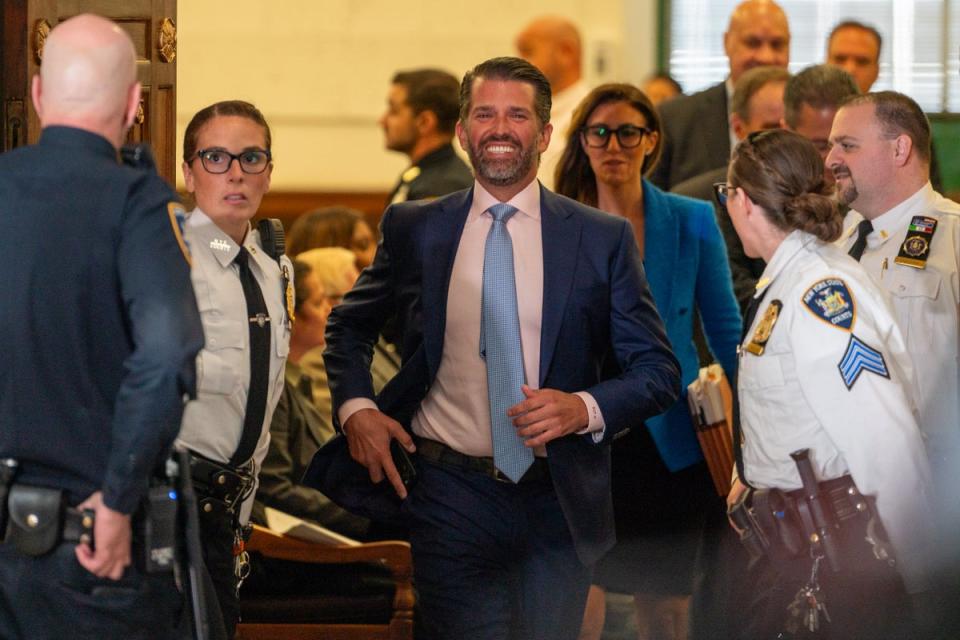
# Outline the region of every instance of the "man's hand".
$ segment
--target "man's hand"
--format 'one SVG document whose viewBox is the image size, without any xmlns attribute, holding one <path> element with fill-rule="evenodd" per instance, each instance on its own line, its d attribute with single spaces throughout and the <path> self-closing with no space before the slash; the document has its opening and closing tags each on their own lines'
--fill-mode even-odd
<svg viewBox="0 0 960 640">
<path fill-rule="evenodd" d="M 86 543 L 77 544 L 75 554 L 80 565 L 98 577 L 119 580 L 122 576 L 126 567 L 131 564 L 131 531 L 130 516 L 113 510 L 102 503 L 102 493 L 97 491 L 76 508 L 81 509 L 91 509 L 95 510 L 94 539 L 95 551 Z"/>
<path fill-rule="evenodd" d="M 372 482 L 380 483 L 385 475 L 401 499 L 407 498 L 407 493 L 390 453 L 390 441 L 395 438 L 409 452 L 414 452 L 416 448 L 411 437 L 398 422 L 381 412 L 373 409 L 361 409 L 350 416 L 343 426 L 352 458 L 367 468 Z"/>
<path fill-rule="evenodd" d="M 589 424 L 589 417 L 585 403 L 579 396 L 552 389 L 533 389 L 527 385 L 523 385 L 522 390 L 526 399 L 508 409 L 507 414 L 511 418 L 519 436 L 525 439 L 525 447 L 537 447 L 562 436 L 582 430 Z"/>
</svg>

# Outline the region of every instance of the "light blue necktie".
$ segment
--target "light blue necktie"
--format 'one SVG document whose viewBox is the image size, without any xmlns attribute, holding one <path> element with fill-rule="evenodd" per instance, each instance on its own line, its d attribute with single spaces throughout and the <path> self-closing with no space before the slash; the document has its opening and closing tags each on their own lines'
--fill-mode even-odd
<svg viewBox="0 0 960 640">
<path fill-rule="evenodd" d="M 514 482 L 518 482 L 535 459 L 532 450 L 526 447 L 506 413 L 507 409 L 525 399 L 520 386 L 525 382 L 511 238 L 506 227 L 507 220 L 518 211 L 514 206 L 501 203 L 488 208 L 494 220 L 486 240 L 484 257 L 481 322 L 480 351 L 486 362 L 494 463 L 499 470 Z"/>
</svg>

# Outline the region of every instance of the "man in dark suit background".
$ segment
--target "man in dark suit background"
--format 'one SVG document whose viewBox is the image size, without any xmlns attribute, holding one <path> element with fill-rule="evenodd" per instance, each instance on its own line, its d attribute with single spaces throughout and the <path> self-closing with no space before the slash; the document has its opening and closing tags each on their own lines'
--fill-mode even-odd
<svg viewBox="0 0 960 640">
<path fill-rule="evenodd" d="M 379 121 L 384 132 L 386 149 L 403 153 L 409 157 L 411 165 L 402 174 L 389 199 L 390 203 L 436 198 L 470 186 L 474 180 L 468 165 L 455 153 L 452 142 L 459 109 L 457 78 L 440 69 L 416 69 L 395 73 L 387 98 L 387 109 Z"/>
<path fill-rule="evenodd" d="M 784 113 L 784 91 L 791 74 L 784 68 L 768 66 L 753 68 L 742 74 L 736 83 L 731 102 L 732 110 L 730 121 L 738 142 L 754 132 L 776 128 L 780 128 Z M 671 192 L 711 202 L 714 206 L 717 220 L 725 241 L 735 292 L 743 312 L 755 292 L 755 285 L 767 264 L 761 259 L 746 257 L 742 244 L 725 209 L 720 207 L 713 194 L 713 183 L 726 182 L 728 166 L 724 165 L 672 186 Z"/>
<path fill-rule="evenodd" d="M 705 90 L 664 103 L 660 108 L 664 131 L 664 142 L 661 160 L 649 179 L 665 191 L 685 180 L 727 164 L 736 138 L 729 121 L 729 105 L 735 84 L 743 72 L 758 66 L 778 66 L 786 68 L 789 61 L 790 34 L 787 18 L 781 7 L 770 0 L 747 0 L 736 7 L 730 18 L 729 26 L 724 36 L 724 48 L 729 61 L 730 74 L 726 80 Z"/>
<path fill-rule="evenodd" d="M 461 84 L 458 135 L 478 175 L 472 188 L 429 203 L 399 203 L 385 211 L 377 257 L 329 320 L 325 355 L 334 405 L 354 459 L 367 468 L 371 480 L 405 498 L 401 508 L 409 523 L 424 627 L 435 638 L 536 638 L 558 640 L 577 636 L 593 563 L 614 544 L 608 444 L 617 433 L 667 408 L 678 397 L 678 368 L 649 292 L 632 230 L 626 222 L 551 193 L 536 182 L 538 157 L 550 142 L 550 84 L 539 70 L 519 58 L 494 58 L 469 71 Z M 385 317 L 400 316 L 403 366 L 374 403 L 369 368 L 371 351 Z M 389 448 L 393 439 L 413 455 L 418 477 L 409 492 L 401 481 Z M 618 373 L 603 379 L 605 365 Z"/>
</svg>

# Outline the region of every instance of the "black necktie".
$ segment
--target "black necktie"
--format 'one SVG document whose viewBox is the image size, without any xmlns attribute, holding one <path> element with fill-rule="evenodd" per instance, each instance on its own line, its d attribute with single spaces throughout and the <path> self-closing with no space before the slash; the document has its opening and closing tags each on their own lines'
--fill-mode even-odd
<svg viewBox="0 0 960 640">
<path fill-rule="evenodd" d="M 732 428 L 733 446 L 735 461 L 738 477 L 744 485 L 749 486 L 745 477 L 742 455 L 742 432 L 740 422 L 739 394 L 737 380 L 730 381 L 733 387 Z M 745 312 L 741 338 L 741 346 L 756 316 L 760 305 L 766 294 L 767 288 L 759 295 L 751 299 Z"/>
<path fill-rule="evenodd" d="M 237 467 L 247 462 L 253 454 L 260 436 L 265 413 L 269 378 L 271 335 L 270 317 L 260 288 L 249 266 L 249 254 L 242 245 L 234 261 L 238 266 L 240 279 L 246 301 L 250 339 L 249 343 L 250 357 L 250 375 L 243 431 L 238 448 L 229 462 Z"/>
<path fill-rule="evenodd" d="M 866 247 L 867 241 L 867 236 L 872 232 L 873 228 L 872 221 L 865 219 L 859 223 L 857 228 L 858 234 L 856 239 L 849 251 L 849 255 L 859 262 Z"/>
</svg>

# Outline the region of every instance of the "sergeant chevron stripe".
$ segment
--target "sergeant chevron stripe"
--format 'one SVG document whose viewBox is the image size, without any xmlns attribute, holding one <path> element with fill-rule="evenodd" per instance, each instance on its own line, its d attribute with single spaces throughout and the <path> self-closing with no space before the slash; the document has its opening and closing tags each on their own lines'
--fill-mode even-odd
<svg viewBox="0 0 960 640">
<path fill-rule="evenodd" d="M 888 379 L 890 376 L 882 353 L 874 349 L 852 334 L 847 349 L 838 367 L 844 382 L 849 391 L 857 380 L 862 372 L 866 370 Z"/>
</svg>

